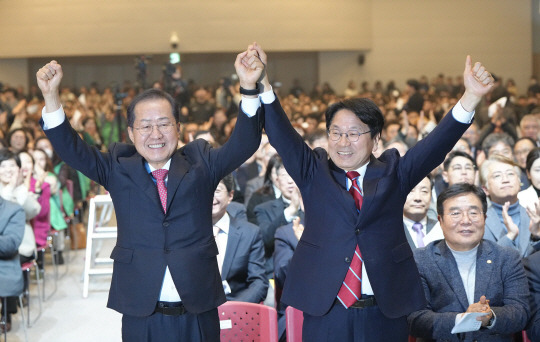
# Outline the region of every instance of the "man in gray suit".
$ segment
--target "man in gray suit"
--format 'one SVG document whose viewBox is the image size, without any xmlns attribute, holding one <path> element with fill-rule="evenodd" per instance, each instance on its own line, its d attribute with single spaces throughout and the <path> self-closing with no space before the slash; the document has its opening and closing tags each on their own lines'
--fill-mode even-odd
<svg viewBox="0 0 540 342">
<path fill-rule="evenodd" d="M 426 308 L 412 313 L 407 317 L 412 336 L 441 341 L 512 341 L 512 335 L 525 327 L 529 316 L 528 285 L 520 256 L 516 250 L 503 247 L 491 241 L 483 240 L 487 203 L 485 194 L 481 189 L 473 185 L 463 183 L 451 186 L 439 195 L 437 205 L 438 216 L 444 235 L 444 239 L 430 244 L 424 249 L 415 249 L 415 259 L 422 279 L 425 295 L 428 303 Z M 474 324 L 466 325 L 467 319 L 471 319 Z"/>
<path fill-rule="evenodd" d="M 431 180 L 426 176 L 422 181 L 415 186 L 408 195 L 403 210 L 403 220 L 406 238 L 412 250 L 426 246 L 424 239 L 438 221 L 432 219 L 427 215 L 431 200 L 432 185 Z"/>
<path fill-rule="evenodd" d="M 528 256 L 539 246 L 540 234 L 540 215 L 534 207 L 534 212 L 526 210 L 518 201 L 518 194 L 520 190 L 520 175 L 521 171 L 518 165 L 511 160 L 499 155 L 493 155 L 481 165 L 481 177 L 483 186 L 492 203 L 486 213 L 485 233 L 484 238 L 493 241 L 502 246 L 509 247 L 517 250 L 522 257 Z M 529 215 L 533 215 L 535 219 L 531 220 Z"/>
<path fill-rule="evenodd" d="M 269 284 L 265 275 L 263 242 L 259 227 L 250 223 L 245 219 L 239 219 L 234 217 L 229 210 L 234 193 L 234 178 L 229 174 L 219 183 L 214 193 L 212 212 L 212 220 L 214 228 L 214 234 L 219 252 L 217 259 L 227 300 L 240 301 L 258 303 L 265 299 Z"/>
</svg>

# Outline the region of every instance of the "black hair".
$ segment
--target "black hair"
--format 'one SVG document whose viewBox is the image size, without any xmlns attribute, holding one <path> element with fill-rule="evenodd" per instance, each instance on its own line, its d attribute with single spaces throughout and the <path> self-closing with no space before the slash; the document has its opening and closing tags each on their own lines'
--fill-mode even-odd
<svg viewBox="0 0 540 342">
<path fill-rule="evenodd" d="M 1 149 L 0 150 L 0 164 L 5 161 L 13 159 L 20 169 L 21 165 L 20 159 L 17 154 L 16 154 L 7 148 L 3 148 Z"/>
<path fill-rule="evenodd" d="M 466 183 L 458 183 L 450 186 L 446 189 L 440 193 L 437 199 L 437 212 L 441 217 L 444 213 L 444 202 L 449 199 L 461 195 L 470 193 L 474 195 L 481 201 L 483 213 L 485 214 L 487 210 L 487 204 L 486 195 L 484 191 L 479 187 Z"/>
<path fill-rule="evenodd" d="M 231 173 L 227 175 L 220 181 L 224 184 L 226 188 L 228 193 L 229 193 L 235 189 L 235 183 L 234 178 Z"/>
<path fill-rule="evenodd" d="M 462 151 L 451 151 L 447 156 L 443 164 L 444 171 L 448 171 L 450 165 L 452 160 L 457 157 L 462 157 L 467 159 L 471 161 L 475 170 L 477 169 L 477 166 L 475 160 L 468 154 Z"/>
<path fill-rule="evenodd" d="M 175 122 L 176 124 L 179 120 L 179 109 L 177 104 L 173 97 L 167 93 L 161 90 L 153 88 L 150 88 L 139 94 L 133 99 L 128 107 L 127 112 L 127 122 L 129 127 L 133 127 L 135 119 L 135 108 L 138 103 L 143 102 L 148 100 L 152 100 L 163 99 L 169 102 Z"/>
<path fill-rule="evenodd" d="M 540 158 L 540 148 L 536 147 L 528 153 L 526 161 L 526 170 L 530 172 L 530 170 L 535 161 Z"/>
<path fill-rule="evenodd" d="M 380 134 L 384 125 L 384 118 L 378 106 L 371 100 L 367 98 L 351 98 L 353 99 L 348 99 L 335 103 L 328 108 L 326 112 L 326 128 L 328 130 L 336 113 L 341 110 L 348 110 L 352 112 L 364 123 L 369 126 L 371 133 L 371 138 L 373 138 Z"/>
</svg>

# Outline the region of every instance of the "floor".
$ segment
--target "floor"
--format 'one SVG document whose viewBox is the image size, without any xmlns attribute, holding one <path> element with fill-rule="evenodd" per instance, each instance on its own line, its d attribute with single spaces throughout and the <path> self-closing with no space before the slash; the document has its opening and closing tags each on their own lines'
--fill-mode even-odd
<svg viewBox="0 0 540 342">
<path fill-rule="evenodd" d="M 56 293 L 51 293 L 54 289 L 54 283 L 52 279 L 53 269 L 51 263 L 46 263 L 45 269 L 50 278 L 46 281 L 46 296 L 50 297 L 43 303 L 42 316 L 27 330 L 28 342 L 88 342 L 92 341 L 109 342 L 121 341 L 121 314 L 106 307 L 108 292 L 111 276 L 107 275 L 94 276 L 90 278 L 89 294 L 87 298 L 83 298 L 83 276 L 85 250 L 71 251 L 71 261 L 66 261 L 69 266 L 66 273 L 66 265 L 62 265 L 59 270 L 60 276 Z M 12 317 L 12 330 L 7 335 L 7 342 L 21 342 L 25 341 L 24 329 L 21 325 L 21 317 L 20 312 Z M 31 317 L 38 313 L 37 288 L 35 282 L 31 286 Z M 106 242 L 101 249 L 99 257 L 105 257 L 111 254 Z M 3 333 L 0 337 L 0 342 L 5 342 Z"/>
</svg>

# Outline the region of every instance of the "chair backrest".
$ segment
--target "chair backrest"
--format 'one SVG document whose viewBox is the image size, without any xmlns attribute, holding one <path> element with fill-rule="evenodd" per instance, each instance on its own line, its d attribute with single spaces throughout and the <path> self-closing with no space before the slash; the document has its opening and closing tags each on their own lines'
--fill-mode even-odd
<svg viewBox="0 0 540 342">
<path fill-rule="evenodd" d="M 251 303 L 230 301 L 218 307 L 218 312 L 220 321 L 221 333 L 221 342 L 230 341 L 249 341 L 278 342 L 277 313 L 275 309 L 264 305 Z"/>
<path fill-rule="evenodd" d="M 416 338 L 412 336 L 409 336 L 408 341 L 409 342 L 416 342 Z"/>
<path fill-rule="evenodd" d="M 287 342 L 302 342 L 303 313 L 303 312 L 295 308 L 288 306 L 285 311 L 286 321 L 286 334 Z"/>
</svg>

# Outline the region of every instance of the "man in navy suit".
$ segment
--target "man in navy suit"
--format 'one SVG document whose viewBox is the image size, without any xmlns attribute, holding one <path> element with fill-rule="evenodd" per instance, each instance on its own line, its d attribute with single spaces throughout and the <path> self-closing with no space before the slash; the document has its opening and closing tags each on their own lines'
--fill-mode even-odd
<svg viewBox="0 0 540 342">
<path fill-rule="evenodd" d="M 214 228 L 214 234 L 219 251 L 218 258 L 218 264 L 227 300 L 259 303 L 265 299 L 269 283 L 265 275 L 264 260 L 264 250 L 262 238 L 259 227 L 244 220 L 236 219 L 229 214 L 229 208 L 234 195 L 234 177 L 229 174 L 219 183 L 214 194 L 212 210 L 212 220 Z"/>
<path fill-rule="evenodd" d="M 111 194 L 118 222 L 118 239 L 111 256 L 114 261 L 114 268 L 109 296 L 108 307 L 122 313 L 122 337 L 124 341 L 219 341 L 219 320 L 216 308 L 226 301 L 216 258 L 218 251 L 213 235 L 211 214 L 214 191 L 222 178 L 238 167 L 255 152 L 259 144 L 263 122 L 263 113 L 242 103 L 234 133 L 222 147 L 214 149 L 204 140 L 198 139 L 177 150 L 179 134 L 179 108 L 170 95 L 158 90 L 149 89 L 133 99 L 128 109 L 128 135 L 135 145 L 118 143 L 111 145 L 106 154 L 85 144 L 71 127 L 62 109 L 58 90 L 62 75 L 62 67 L 53 60 L 37 72 L 37 80 L 45 100 L 41 124 L 57 153 L 65 162 L 106 188 Z M 243 94 L 253 94 L 264 66 L 251 52 L 245 51 L 237 56 L 235 64 Z"/>
<path fill-rule="evenodd" d="M 377 149 L 384 120 L 379 108 L 369 99 L 350 99 L 333 104 L 326 112 L 326 120 L 329 137 L 328 152 L 320 148 L 310 149 L 294 129 L 272 91 L 267 76 L 262 81 L 264 89 L 260 97 L 265 113 L 265 128 L 271 143 L 282 158 L 286 169 L 300 189 L 305 210 L 305 228 L 290 265 L 281 301 L 304 312 L 303 338 L 308 341 L 405 341 L 408 334 L 406 314 L 424 307 L 425 299 L 418 271 L 404 233 L 402 217 L 404 201 L 411 189 L 442 161 L 471 122 L 475 107 L 492 86 L 493 80 L 489 72 L 478 62 L 473 66 L 469 55 L 465 64 L 464 78 L 466 91 L 458 103 L 430 134 L 412 148 L 401 158 L 395 149 L 386 150 L 377 159 L 371 153 Z M 268 65 L 264 51 L 255 43 L 248 49 L 256 51 L 262 62 Z M 346 280 L 360 279 L 353 284 L 356 288 L 349 295 Z M 338 294 L 348 296 L 346 302 Z M 358 299 L 349 305 L 351 297 Z M 347 180 L 347 171 L 353 180 Z M 352 196 L 349 187 L 355 192 Z"/>
<path fill-rule="evenodd" d="M 523 259 L 523 262 L 528 279 L 529 282 L 531 311 L 531 319 L 527 331 L 528 337 L 533 341 L 540 341 L 540 312 L 539 308 L 540 304 L 540 253 L 538 251 Z"/>
<path fill-rule="evenodd" d="M 522 330 L 525 326 L 529 317 L 528 286 L 526 277 L 519 253 L 515 250 L 500 246 L 494 242 L 483 239 L 487 206 L 485 193 L 478 187 L 465 183 L 451 186 L 439 195 L 437 203 L 438 218 L 443 230 L 444 239 L 430 244 L 424 249 L 417 249 L 414 254 L 422 280 L 425 294 L 428 301 L 427 307 L 410 314 L 408 319 L 412 336 L 441 341 L 513 341 L 513 334 Z M 467 314 L 481 314 L 472 321 L 479 321 L 478 326 L 467 327 L 457 330 Z"/>
</svg>

